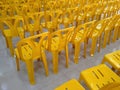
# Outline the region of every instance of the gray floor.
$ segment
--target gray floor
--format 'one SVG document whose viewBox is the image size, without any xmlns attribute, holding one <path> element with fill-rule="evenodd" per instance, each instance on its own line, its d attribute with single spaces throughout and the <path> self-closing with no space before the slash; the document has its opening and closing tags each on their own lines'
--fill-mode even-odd
<svg viewBox="0 0 120 90">
<path fill-rule="evenodd" d="M 69 68 L 66 68 L 65 65 L 65 53 L 63 52 L 60 54 L 59 59 L 59 72 L 57 75 L 53 74 L 52 67 L 52 58 L 50 53 L 49 52 L 45 52 L 47 53 L 47 58 L 49 65 L 49 76 L 47 77 L 45 76 L 45 72 L 43 67 L 42 62 L 36 62 L 34 63 L 35 67 L 34 66 L 35 73 L 36 85 L 33 86 L 29 84 L 26 68 L 24 62 L 20 62 L 21 67 L 21 69 L 18 73 L 16 70 L 15 58 L 14 58 L 9 55 L 9 51 L 6 47 L 5 41 L 3 36 L 2 36 L 0 32 L 0 90 L 52 90 L 56 87 L 63 83 L 64 82 L 69 80 L 73 78 L 74 78 L 78 79 L 79 77 L 80 72 L 85 69 L 89 68 L 95 65 L 100 64 L 101 61 L 105 53 L 106 54 L 116 50 L 120 49 L 120 40 L 118 40 L 114 43 L 112 43 L 104 49 L 103 48 L 99 54 L 96 50 L 96 52 L 94 57 L 91 57 L 89 54 L 90 47 L 88 47 L 87 52 L 87 57 L 85 60 L 82 56 L 83 49 L 81 49 L 81 54 L 79 59 L 79 64 L 74 64 L 73 59 L 73 52 L 74 52 L 71 46 L 69 46 L 69 58 L 70 56 Z M 81 84 L 86 87 L 83 83 Z"/>
</svg>

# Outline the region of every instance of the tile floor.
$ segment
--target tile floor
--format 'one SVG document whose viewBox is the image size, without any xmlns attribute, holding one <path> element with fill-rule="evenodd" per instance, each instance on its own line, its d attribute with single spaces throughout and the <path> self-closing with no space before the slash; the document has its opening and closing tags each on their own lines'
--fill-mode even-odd
<svg viewBox="0 0 120 90">
<path fill-rule="evenodd" d="M 73 78 L 78 79 L 79 77 L 80 72 L 83 70 L 98 64 L 100 64 L 101 61 L 105 53 L 106 54 L 116 50 L 120 49 L 120 40 L 118 40 L 114 43 L 112 43 L 104 49 L 102 49 L 100 53 L 96 52 L 94 57 L 91 57 L 89 54 L 90 47 L 88 47 L 87 52 L 87 58 L 85 59 L 82 57 L 78 58 L 80 59 L 78 64 L 74 64 L 73 59 L 73 52 L 74 52 L 71 46 L 69 46 L 69 58 L 70 56 L 69 68 L 66 68 L 65 65 L 65 56 L 64 52 L 61 53 L 59 57 L 59 73 L 55 75 L 52 70 L 52 58 L 50 53 L 49 52 L 45 52 L 47 53 L 47 58 L 49 65 L 49 76 L 47 77 L 45 76 L 45 72 L 43 67 L 42 62 L 35 62 L 34 64 L 35 68 L 34 66 L 35 73 L 36 85 L 33 86 L 29 84 L 26 68 L 24 63 L 22 62 L 20 62 L 21 67 L 20 65 L 21 70 L 18 73 L 16 70 L 15 58 L 14 58 L 9 55 L 9 51 L 6 47 L 5 41 L 3 36 L 1 35 L 1 31 L 0 34 L 0 90 L 54 90 L 54 88 L 63 83 Z M 84 83 L 81 84 L 85 87 Z M 81 54 L 83 50 L 81 48 Z M 81 56 L 83 55 L 79 55 Z M 85 89 L 87 90 L 87 88 Z M 15 41 L 14 42 L 15 44 Z"/>
</svg>

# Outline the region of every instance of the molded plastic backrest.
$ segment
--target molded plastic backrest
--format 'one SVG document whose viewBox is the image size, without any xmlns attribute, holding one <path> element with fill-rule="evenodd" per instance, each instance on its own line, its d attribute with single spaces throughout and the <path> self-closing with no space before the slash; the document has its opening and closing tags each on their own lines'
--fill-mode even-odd
<svg viewBox="0 0 120 90">
<path fill-rule="evenodd" d="M 93 28 L 96 21 L 91 21 L 93 22 L 84 23 L 86 24 L 79 25 L 75 28 L 73 37 L 72 38 L 73 41 L 76 37 L 78 33 L 79 35 L 79 32 L 82 32 L 82 37 L 81 35 L 83 41 L 88 35 L 89 37 L 89 33 L 90 35 L 93 31 Z"/>
<path fill-rule="evenodd" d="M 27 60 L 32 59 L 36 57 L 39 57 L 41 55 L 42 49 L 42 42 L 40 42 L 44 40 L 42 39 L 47 36 L 48 36 L 48 33 L 43 33 L 38 35 L 37 35 L 26 38 L 21 40 L 17 43 L 17 47 L 19 54 L 21 60 Z"/>
</svg>

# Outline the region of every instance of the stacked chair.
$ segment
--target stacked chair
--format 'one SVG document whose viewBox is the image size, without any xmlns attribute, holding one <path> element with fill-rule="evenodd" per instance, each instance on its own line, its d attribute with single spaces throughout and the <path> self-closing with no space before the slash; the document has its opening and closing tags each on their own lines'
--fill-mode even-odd
<svg viewBox="0 0 120 90">
<path fill-rule="evenodd" d="M 19 60 L 21 60 L 25 62 L 28 70 L 28 74 L 29 78 L 31 84 L 35 84 L 34 75 L 33 65 L 32 61 L 37 59 L 38 60 L 42 60 L 44 64 L 46 72 L 46 75 L 48 75 L 48 68 L 47 63 L 46 56 L 44 52 L 46 50 L 52 53 L 53 59 L 53 71 L 54 73 L 58 73 L 58 57 L 59 53 L 63 50 L 65 50 L 66 56 L 66 66 L 67 68 L 69 64 L 68 45 L 70 43 L 73 45 L 75 53 L 74 54 L 74 62 L 77 63 L 79 62 L 80 48 L 81 43 L 84 43 L 84 56 L 86 59 L 86 54 L 87 46 L 89 42 L 90 39 L 92 39 L 90 54 L 93 57 L 96 49 L 96 45 L 98 45 L 98 52 L 100 52 L 101 47 L 105 48 L 107 44 L 110 44 L 112 37 L 112 42 L 114 42 L 120 38 L 120 14 L 119 16 L 118 12 L 120 9 L 120 3 L 119 5 L 120 0 L 1 0 L 0 3 L 0 29 L 4 37 L 5 37 L 6 43 L 7 48 L 9 48 L 11 56 L 16 56 L 16 60 L 17 70 L 19 70 Z M 17 37 L 21 38 L 20 39 L 15 47 L 13 44 L 13 38 Z M 104 38 L 103 42 L 102 38 Z"/>
</svg>

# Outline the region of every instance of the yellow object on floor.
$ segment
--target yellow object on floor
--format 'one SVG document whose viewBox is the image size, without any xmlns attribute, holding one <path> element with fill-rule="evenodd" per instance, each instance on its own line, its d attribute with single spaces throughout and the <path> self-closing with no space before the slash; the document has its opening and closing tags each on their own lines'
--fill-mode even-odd
<svg viewBox="0 0 120 90">
<path fill-rule="evenodd" d="M 99 90 L 120 90 L 120 83 L 112 83 L 108 85 L 107 85 L 104 87 Z"/>
<path fill-rule="evenodd" d="M 102 61 L 102 63 L 106 63 L 105 62 L 109 63 L 112 67 L 118 71 L 120 71 L 120 50 L 118 50 L 116 51 L 105 55 Z"/>
<path fill-rule="evenodd" d="M 99 64 L 101 65 L 95 66 L 93 67 L 88 69 L 81 72 L 80 75 L 79 81 L 84 81 L 86 85 L 87 85 L 90 90 L 100 90 L 98 89 L 102 88 L 107 85 L 111 83 L 118 82 L 120 82 L 120 77 L 116 74 L 108 67 L 104 64 Z"/>
<path fill-rule="evenodd" d="M 72 79 L 70 80 L 67 82 L 66 82 L 63 84 L 59 86 L 55 89 L 53 90 L 85 90 L 81 85 L 76 79 Z"/>
</svg>

